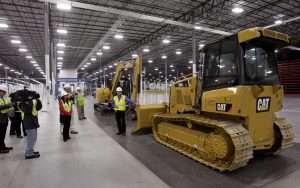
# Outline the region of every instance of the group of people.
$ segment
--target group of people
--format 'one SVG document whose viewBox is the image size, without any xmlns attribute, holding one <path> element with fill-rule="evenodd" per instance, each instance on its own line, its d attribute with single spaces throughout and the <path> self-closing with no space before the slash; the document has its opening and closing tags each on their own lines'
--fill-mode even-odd
<svg viewBox="0 0 300 188">
<path fill-rule="evenodd" d="M 37 128 L 40 127 L 38 119 L 38 112 L 42 107 L 42 103 L 39 99 L 35 99 L 31 96 L 22 101 L 14 102 L 9 102 L 3 98 L 9 90 L 6 85 L 2 84 L 0 87 L 0 154 L 8 153 L 14 148 L 6 146 L 5 142 L 5 138 L 10 116 L 11 124 L 11 135 L 16 134 L 18 138 L 22 138 L 21 133 L 21 122 L 23 126 L 24 136 L 27 136 L 27 145 L 25 153 L 25 159 L 40 158 L 40 152 L 33 150 L 37 139 Z M 66 142 L 71 138 L 69 133 L 74 134 L 78 133 L 74 126 L 74 114 L 73 107 L 76 103 L 78 114 L 78 119 L 81 120 L 85 119 L 84 110 L 85 101 L 80 87 L 76 87 L 76 92 L 72 92 L 70 84 L 65 84 L 63 90 L 60 91 L 59 100 L 60 122 L 63 126 L 62 134 L 63 136 L 63 141 Z M 125 119 L 126 103 L 135 106 L 135 103 L 131 99 L 124 95 L 122 95 L 122 87 L 117 87 L 117 95 L 113 98 L 112 105 L 115 111 L 115 116 L 118 128 L 118 132 L 117 135 L 126 135 L 126 123 Z M 12 115 L 9 111 L 14 111 L 14 115 Z"/>
<path fill-rule="evenodd" d="M 78 113 L 78 119 L 81 120 L 86 119 L 85 115 L 84 114 L 84 109 L 85 101 L 83 96 L 81 92 L 81 88 L 79 87 L 76 88 L 76 92 L 72 92 L 70 84 L 65 84 L 63 90 L 61 90 L 59 97 L 59 102 L 60 118 L 60 122 L 63 126 L 63 132 L 62 130 L 63 137 L 63 141 L 65 142 L 70 139 L 69 133 L 74 134 L 78 134 L 78 132 L 75 128 L 74 119 L 73 109 L 73 105 L 76 104 L 77 109 Z"/>
<path fill-rule="evenodd" d="M 42 102 L 38 99 L 34 99 L 34 97 L 30 95 L 25 99 L 21 101 L 17 101 L 15 102 L 9 101 L 4 98 L 8 91 L 8 87 L 2 83 L 0 86 L 0 154 L 5 154 L 10 152 L 10 150 L 13 150 L 13 147 L 6 146 L 5 141 L 6 133 L 9 121 L 10 116 L 12 126 L 10 130 L 16 131 L 17 136 L 21 139 L 21 123 L 23 124 L 25 136 L 27 135 L 27 145 L 25 153 L 25 159 L 37 158 L 40 157 L 39 152 L 34 150 L 34 148 L 37 138 L 37 128 L 39 128 L 38 112 L 42 107 Z"/>
</svg>

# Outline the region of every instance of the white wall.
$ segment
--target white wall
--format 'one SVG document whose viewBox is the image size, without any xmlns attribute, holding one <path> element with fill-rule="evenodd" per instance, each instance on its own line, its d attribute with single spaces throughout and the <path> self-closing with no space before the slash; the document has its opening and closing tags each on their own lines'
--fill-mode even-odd
<svg viewBox="0 0 300 188">
<path fill-rule="evenodd" d="M 77 78 L 77 69 L 61 69 L 60 71 L 59 78 Z"/>
</svg>

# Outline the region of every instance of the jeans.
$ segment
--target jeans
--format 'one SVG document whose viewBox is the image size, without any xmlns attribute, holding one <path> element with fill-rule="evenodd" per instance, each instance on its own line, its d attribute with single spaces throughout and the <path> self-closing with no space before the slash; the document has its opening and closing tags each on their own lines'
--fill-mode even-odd
<svg viewBox="0 0 300 188">
<path fill-rule="evenodd" d="M 25 156 L 28 156 L 33 155 L 34 149 L 35 143 L 36 145 L 37 135 L 37 129 L 29 129 L 31 130 L 26 130 L 27 136 L 27 146 Z"/>
</svg>

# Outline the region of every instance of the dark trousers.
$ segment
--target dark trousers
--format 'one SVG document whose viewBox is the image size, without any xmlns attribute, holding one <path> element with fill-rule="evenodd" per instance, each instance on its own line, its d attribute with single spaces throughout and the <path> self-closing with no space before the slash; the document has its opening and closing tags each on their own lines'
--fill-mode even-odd
<svg viewBox="0 0 300 188">
<path fill-rule="evenodd" d="M 117 110 L 116 112 L 115 110 L 115 117 L 116 119 L 119 132 L 120 133 L 126 132 L 126 126 L 125 115 L 125 111 L 121 111 Z"/>
<path fill-rule="evenodd" d="M 16 133 L 18 135 L 16 136 L 21 136 L 21 129 L 22 117 L 20 112 L 15 112 L 15 117 L 10 117 L 11 124 L 10 133 L 12 134 Z M 24 135 L 26 135 L 25 130 L 23 125 L 23 131 Z"/>
<path fill-rule="evenodd" d="M 69 138 L 70 125 L 71 121 L 71 116 L 61 116 L 61 120 L 64 126 L 63 129 L 63 139 L 65 140 Z"/>
<path fill-rule="evenodd" d="M 6 134 L 8 123 L 8 122 L 4 123 L 0 123 L 0 150 L 6 148 L 5 142 L 4 142 Z"/>
</svg>

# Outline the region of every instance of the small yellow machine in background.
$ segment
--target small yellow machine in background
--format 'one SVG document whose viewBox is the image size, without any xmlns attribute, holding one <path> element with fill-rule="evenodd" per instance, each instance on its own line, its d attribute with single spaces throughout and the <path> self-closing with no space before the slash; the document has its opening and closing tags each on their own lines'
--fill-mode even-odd
<svg viewBox="0 0 300 188">
<path fill-rule="evenodd" d="M 206 45 L 201 51 L 198 73 L 179 78 L 177 82 L 171 86 L 169 105 L 153 106 L 148 106 L 137 108 L 138 120 L 134 132 L 151 127 L 155 138 L 158 142 L 179 152 L 197 161 L 220 171 L 230 171 L 246 165 L 253 156 L 253 151 L 265 154 L 276 154 L 292 146 L 293 144 L 294 133 L 291 125 L 287 124 L 283 118 L 279 118 L 274 114 L 282 109 L 283 99 L 283 88 L 280 84 L 275 54 L 275 50 L 283 47 L 289 44 L 289 37 L 284 34 L 262 28 L 253 28 L 245 30 L 216 42 Z"/>
<path fill-rule="evenodd" d="M 142 61 L 140 56 L 138 56 L 135 60 L 121 61 L 117 64 L 116 69 L 112 83 L 112 87 L 110 88 L 97 88 L 96 93 L 97 104 L 96 102 L 94 105 L 94 109 L 99 112 L 103 115 L 104 111 L 112 109 L 111 108 L 111 102 L 116 94 L 116 89 L 119 85 L 120 80 L 122 75 L 122 72 L 126 69 L 132 69 L 133 67 L 132 89 L 132 100 L 136 102 L 139 88 L 140 77 L 141 71 Z"/>
</svg>

